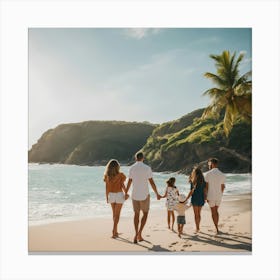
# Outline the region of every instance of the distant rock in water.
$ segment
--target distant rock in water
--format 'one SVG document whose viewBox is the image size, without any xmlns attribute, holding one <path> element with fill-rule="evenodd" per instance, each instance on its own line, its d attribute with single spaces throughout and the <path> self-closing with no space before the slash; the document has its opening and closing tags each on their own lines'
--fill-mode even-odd
<svg viewBox="0 0 280 280">
<path fill-rule="evenodd" d="M 44 163 L 58 163 L 82 165 L 93 165 L 106 164 L 109 159 L 115 158 L 122 162 L 132 162 L 134 153 L 142 148 L 148 138 L 156 126 L 147 122 L 141 123 L 133 122 L 111 121 L 89 121 L 85 122 L 60 125 L 53 129 L 46 131 L 41 137 L 36 144 L 34 144 L 29 152 L 29 162 Z"/>
<path fill-rule="evenodd" d="M 251 131 L 251 125 L 240 120 L 236 122 L 228 138 L 224 136 L 222 117 L 218 120 L 210 119 L 202 120 L 201 117 L 204 109 L 199 109 L 188 114 L 177 120 L 168 122 L 161 125 L 156 128 L 148 139 L 143 149 L 146 159 L 155 171 L 179 171 L 189 175 L 194 165 L 200 165 L 203 171 L 207 171 L 207 159 L 211 157 L 217 157 L 220 161 L 219 166 L 222 171 L 233 173 L 244 173 L 251 172 L 251 142 L 252 138 Z"/>
</svg>

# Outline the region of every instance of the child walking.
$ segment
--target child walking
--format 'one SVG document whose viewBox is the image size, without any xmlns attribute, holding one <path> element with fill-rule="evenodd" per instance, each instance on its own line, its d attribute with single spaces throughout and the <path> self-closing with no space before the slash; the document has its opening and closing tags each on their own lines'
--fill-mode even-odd
<svg viewBox="0 0 280 280">
<path fill-rule="evenodd" d="M 171 177 L 166 183 L 167 185 L 165 193 L 161 198 L 165 198 L 166 197 L 167 217 L 168 228 L 170 229 L 170 226 L 173 232 L 174 230 L 174 224 L 175 220 L 174 209 L 175 206 L 178 202 L 178 198 L 179 192 L 175 184 L 176 179 L 173 177 Z M 171 226 L 172 224 L 172 228 Z"/>
<path fill-rule="evenodd" d="M 178 213 L 177 219 L 178 229 L 178 235 L 181 239 L 181 234 L 183 233 L 183 229 L 185 222 L 186 224 L 185 216 L 185 212 L 189 207 L 190 209 L 191 205 L 187 205 L 186 202 L 186 197 L 184 194 L 180 194 L 178 198 L 178 203 L 176 204 L 174 208 Z"/>
</svg>

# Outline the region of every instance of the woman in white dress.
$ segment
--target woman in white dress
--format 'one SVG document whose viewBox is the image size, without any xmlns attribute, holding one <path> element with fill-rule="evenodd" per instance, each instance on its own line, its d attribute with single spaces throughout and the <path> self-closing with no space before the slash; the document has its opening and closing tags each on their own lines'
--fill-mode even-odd
<svg viewBox="0 0 280 280">
<path fill-rule="evenodd" d="M 165 193 L 161 198 L 165 198 L 166 197 L 167 217 L 168 228 L 170 229 L 171 228 L 173 232 L 174 230 L 174 225 L 175 219 L 174 208 L 178 201 L 179 192 L 175 184 L 176 179 L 173 177 L 171 177 L 166 183 L 167 185 Z M 172 226 L 169 225 L 172 224 Z"/>
</svg>

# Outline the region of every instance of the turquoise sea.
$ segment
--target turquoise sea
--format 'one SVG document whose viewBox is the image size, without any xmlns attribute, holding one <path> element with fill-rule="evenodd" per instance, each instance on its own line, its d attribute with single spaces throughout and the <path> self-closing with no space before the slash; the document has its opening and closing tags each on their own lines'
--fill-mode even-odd
<svg viewBox="0 0 280 280">
<path fill-rule="evenodd" d="M 105 188 L 103 180 L 104 166 L 84 166 L 53 164 L 29 164 L 28 185 L 29 225 L 70 220 L 91 218 L 96 217 L 111 217 L 111 206 L 105 202 Z M 225 195 L 229 200 L 234 195 L 251 193 L 251 174 L 226 174 L 227 177 Z M 182 174 L 174 173 L 160 173 L 154 172 L 154 180 L 160 193 L 163 194 L 166 186 L 165 182 L 170 177 L 175 177 L 177 186 L 180 192 L 187 194 L 190 188 L 187 176 Z M 151 198 L 151 209 L 165 209 L 165 199 L 157 201 L 152 188 L 150 188 Z M 132 210 L 131 199 L 128 199 L 124 204 L 122 211 L 122 216 L 132 216 Z M 120 170 L 127 175 L 129 167 L 123 165 Z"/>
</svg>

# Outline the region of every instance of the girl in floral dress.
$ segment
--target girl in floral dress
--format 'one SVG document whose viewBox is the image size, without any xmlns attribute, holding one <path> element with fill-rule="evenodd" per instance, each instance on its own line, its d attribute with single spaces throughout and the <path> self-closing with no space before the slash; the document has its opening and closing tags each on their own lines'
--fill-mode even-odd
<svg viewBox="0 0 280 280">
<path fill-rule="evenodd" d="M 171 228 L 174 232 L 174 225 L 175 219 L 174 208 L 178 201 L 179 192 L 175 184 L 176 179 L 173 177 L 171 177 L 166 183 L 167 185 L 165 193 L 162 197 L 163 198 L 167 197 L 166 198 L 167 216 L 167 217 L 168 228 L 170 229 Z"/>
</svg>

